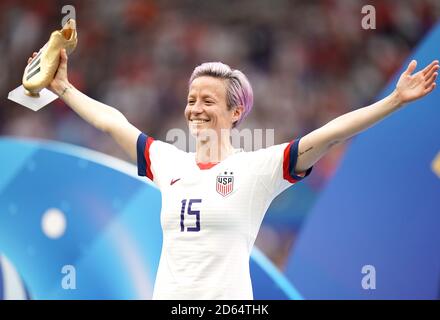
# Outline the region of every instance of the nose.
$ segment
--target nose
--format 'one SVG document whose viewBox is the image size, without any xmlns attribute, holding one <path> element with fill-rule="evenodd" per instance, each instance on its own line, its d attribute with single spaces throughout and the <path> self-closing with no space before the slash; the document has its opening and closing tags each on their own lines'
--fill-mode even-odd
<svg viewBox="0 0 440 320">
<path fill-rule="evenodd" d="M 194 113 L 198 114 L 203 112 L 203 106 L 201 102 L 198 101 L 192 105 L 191 108 L 191 112 Z"/>
</svg>

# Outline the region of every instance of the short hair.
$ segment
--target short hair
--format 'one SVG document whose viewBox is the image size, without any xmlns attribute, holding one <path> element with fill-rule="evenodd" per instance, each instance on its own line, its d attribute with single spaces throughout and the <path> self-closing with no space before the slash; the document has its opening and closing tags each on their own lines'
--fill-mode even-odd
<svg viewBox="0 0 440 320">
<path fill-rule="evenodd" d="M 240 119 L 233 123 L 233 128 L 240 124 L 251 111 L 253 104 L 253 92 L 252 87 L 247 77 L 239 70 L 229 68 L 231 67 L 221 62 L 208 62 L 200 65 L 195 68 L 189 80 L 189 86 L 195 78 L 206 76 L 210 76 L 215 78 L 224 79 L 228 81 L 226 92 L 226 101 L 228 110 L 241 105 L 244 109 L 243 113 Z"/>
</svg>

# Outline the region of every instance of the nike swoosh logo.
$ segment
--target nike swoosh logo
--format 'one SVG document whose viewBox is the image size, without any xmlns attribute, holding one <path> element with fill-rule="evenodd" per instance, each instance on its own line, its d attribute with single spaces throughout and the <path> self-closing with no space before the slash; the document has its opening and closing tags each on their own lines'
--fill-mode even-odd
<svg viewBox="0 0 440 320">
<path fill-rule="evenodd" d="M 178 181 L 182 179 L 180 178 L 176 179 L 172 179 L 170 183 L 170 185 L 172 185 Z"/>
</svg>

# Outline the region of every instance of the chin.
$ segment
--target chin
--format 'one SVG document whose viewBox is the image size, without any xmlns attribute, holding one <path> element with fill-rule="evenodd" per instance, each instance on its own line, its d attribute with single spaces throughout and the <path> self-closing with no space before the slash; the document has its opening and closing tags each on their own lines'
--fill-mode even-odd
<svg viewBox="0 0 440 320">
<path fill-rule="evenodd" d="M 197 139 L 206 140 L 209 136 L 216 135 L 216 131 L 213 129 L 209 127 L 206 127 L 189 125 L 189 131 L 192 136 Z"/>
<path fill-rule="evenodd" d="M 189 131 L 190 135 L 194 137 L 195 138 L 197 138 L 199 135 L 199 130 L 193 128 L 189 128 Z"/>
</svg>

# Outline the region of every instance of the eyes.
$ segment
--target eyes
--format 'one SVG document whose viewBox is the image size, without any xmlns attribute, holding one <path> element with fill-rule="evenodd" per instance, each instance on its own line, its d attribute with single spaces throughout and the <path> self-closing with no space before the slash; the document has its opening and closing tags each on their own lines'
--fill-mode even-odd
<svg viewBox="0 0 440 320">
<path fill-rule="evenodd" d="M 207 99 L 203 99 L 203 103 L 208 106 L 213 105 L 215 103 L 212 99 L 206 98 Z M 196 103 L 196 100 L 192 98 L 190 99 L 188 99 L 188 105 L 192 106 L 193 105 Z"/>
</svg>

